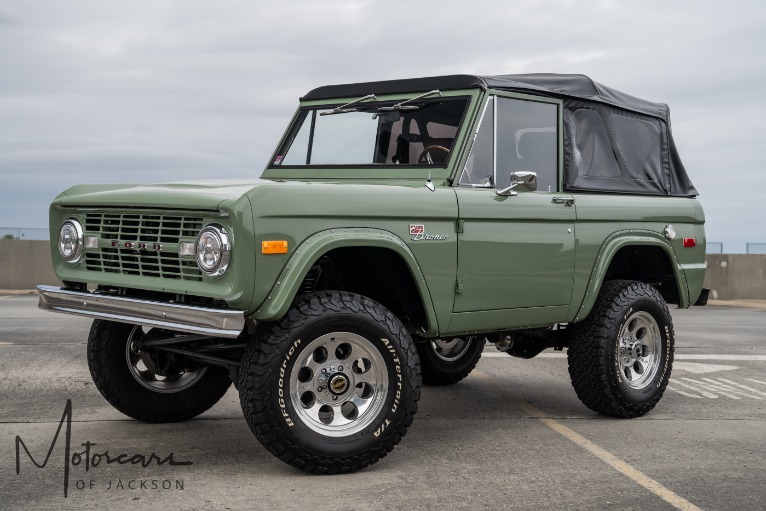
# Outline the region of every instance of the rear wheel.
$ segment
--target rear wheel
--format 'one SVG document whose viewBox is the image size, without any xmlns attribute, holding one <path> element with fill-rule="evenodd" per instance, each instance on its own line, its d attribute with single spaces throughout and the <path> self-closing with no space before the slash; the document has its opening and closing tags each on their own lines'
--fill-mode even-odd
<svg viewBox="0 0 766 511">
<path fill-rule="evenodd" d="M 423 383 L 433 385 L 448 385 L 456 383 L 469 375 L 476 365 L 481 356 L 484 346 L 484 339 L 473 336 L 446 339 L 436 339 L 417 344 L 418 351 L 421 363 Z"/>
<path fill-rule="evenodd" d="M 149 352 L 140 350 L 141 341 L 154 336 L 171 337 L 173 332 L 155 329 L 145 331 L 141 326 L 95 319 L 92 325 L 88 340 L 88 364 L 94 383 L 104 397 L 117 409 L 132 418 L 146 422 L 174 422 L 190 419 L 207 410 L 220 400 L 231 384 L 227 369 L 201 366 L 187 359 L 160 350 Z"/>
<path fill-rule="evenodd" d="M 574 326 L 568 354 L 570 376 L 577 395 L 588 408 L 606 415 L 629 418 L 643 415 L 652 409 L 661 398 L 670 378 L 673 360 L 674 342 L 672 320 L 666 304 L 657 290 L 648 284 L 630 281 L 607 281 L 604 285 L 588 318 Z"/>
<path fill-rule="evenodd" d="M 239 384 L 241 405 L 249 426 L 259 441 L 273 454 L 286 463 L 311 473 L 350 473 L 374 463 L 391 451 L 405 434 L 414 417 L 420 394 L 420 370 L 416 351 L 409 335 L 401 322 L 380 304 L 359 295 L 337 292 L 321 292 L 299 298 L 280 323 L 261 326 L 255 341 L 246 350 L 243 356 Z"/>
</svg>

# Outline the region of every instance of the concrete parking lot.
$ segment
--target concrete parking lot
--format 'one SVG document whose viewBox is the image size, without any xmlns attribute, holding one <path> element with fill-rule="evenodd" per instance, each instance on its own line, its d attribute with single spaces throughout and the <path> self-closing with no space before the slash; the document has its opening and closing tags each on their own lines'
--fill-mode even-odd
<svg viewBox="0 0 766 511">
<path fill-rule="evenodd" d="M 740 509 L 766 509 L 766 310 L 714 307 L 673 311 L 677 342 L 676 359 L 669 389 L 655 410 L 641 419 L 617 420 L 596 415 L 580 404 L 569 382 L 564 353 L 547 352 L 530 361 L 515 359 L 488 347 L 474 374 L 454 387 L 425 387 L 414 424 L 396 450 L 372 468 L 347 476 L 308 476 L 282 463 L 261 448 L 244 422 L 233 387 L 221 402 L 197 419 L 180 424 L 150 425 L 130 420 L 112 408 L 92 385 L 84 350 L 90 321 L 36 310 L 36 296 L 1 296 L 0 309 L 0 509 L 348 509 Z M 59 427 L 67 400 L 71 400 L 71 427 L 64 423 L 45 468 L 37 468 L 24 448 L 42 465 Z M 93 465 L 93 453 L 125 454 L 136 463 Z M 68 493 L 64 498 L 66 430 L 71 434 Z M 185 464 L 141 465 L 152 453 Z M 17 438 L 22 439 L 17 476 Z"/>
</svg>

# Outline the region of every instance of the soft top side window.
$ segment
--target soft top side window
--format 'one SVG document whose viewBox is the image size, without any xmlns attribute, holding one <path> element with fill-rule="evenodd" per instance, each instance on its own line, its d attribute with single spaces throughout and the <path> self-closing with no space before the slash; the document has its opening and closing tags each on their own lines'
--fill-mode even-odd
<svg viewBox="0 0 766 511">
<path fill-rule="evenodd" d="M 558 105 L 544 102 L 492 96 L 488 101 L 468 159 L 459 181 L 460 185 L 476 187 L 491 187 L 504 188 L 510 185 L 510 173 L 522 171 L 537 173 L 538 192 L 558 191 Z"/>
<path fill-rule="evenodd" d="M 558 108 L 555 104 L 499 97 L 497 101 L 497 132 L 496 181 L 498 189 L 510 186 L 510 174 L 519 171 L 533 172 L 537 174 L 538 192 L 557 191 L 558 149 Z"/>
<path fill-rule="evenodd" d="M 572 139 L 574 162 L 578 174 L 585 177 L 598 178 L 619 178 L 620 170 L 616 159 L 605 127 L 600 114 L 595 110 L 584 108 L 580 108 L 573 113 L 569 124 Z"/>
<path fill-rule="evenodd" d="M 662 170 L 660 146 L 661 142 L 661 132 L 657 121 L 649 119 L 643 119 L 612 113 L 609 118 L 614 130 L 620 153 L 623 157 L 628 174 L 634 179 L 662 182 Z"/>
</svg>

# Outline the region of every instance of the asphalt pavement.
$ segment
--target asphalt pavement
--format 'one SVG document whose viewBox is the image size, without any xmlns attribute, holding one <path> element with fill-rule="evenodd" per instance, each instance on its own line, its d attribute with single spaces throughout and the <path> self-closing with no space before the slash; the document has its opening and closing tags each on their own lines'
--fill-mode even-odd
<svg viewBox="0 0 766 511">
<path fill-rule="evenodd" d="M 0 509 L 302 509 L 307 510 L 428 509 L 642 509 L 766 509 L 766 310 L 714 306 L 672 311 L 676 334 L 676 359 L 668 391 L 653 412 L 639 419 L 619 420 L 599 416 L 581 405 L 569 382 L 565 354 L 549 351 L 532 360 L 514 359 L 488 346 L 475 371 L 464 381 L 450 387 L 424 387 L 417 416 L 406 437 L 390 455 L 369 469 L 343 476 L 309 476 L 282 463 L 260 446 L 243 420 L 236 392 L 232 387 L 220 403 L 193 421 L 153 426 L 129 419 L 112 408 L 92 385 L 84 349 L 90 321 L 37 310 L 35 296 L 1 296 L 0 301 Z M 105 463 L 100 456 L 106 450 L 113 459 L 124 453 L 123 462 Z M 64 497 L 66 459 L 70 459 L 67 493 Z M 71 401 L 71 425 L 67 425 L 65 409 Z M 72 451 L 64 456 L 68 431 Z M 153 454 L 167 463 L 149 462 Z"/>
</svg>

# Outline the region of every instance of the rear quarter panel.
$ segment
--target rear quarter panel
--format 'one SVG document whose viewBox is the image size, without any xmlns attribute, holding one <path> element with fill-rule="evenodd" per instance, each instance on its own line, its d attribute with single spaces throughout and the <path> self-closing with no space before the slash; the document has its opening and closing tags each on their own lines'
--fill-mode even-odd
<svg viewBox="0 0 766 511">
<path fill-rule="evenodd" d="M 589 285 L 597 268 L 597 259 L 607 239 L 617 239 L 622 231 L 627 237 L 631 231 L 645 230 L 656 233 L 671 246 L 672 263 L 678 266 L 684 282 L 679 282 L 686 303 L 694 303 L 699 295 L 704 277 L 705 253 L 704 214 L 698 200 L 689 198 L 637 196 L 587 193 L 572 193 L 576 200 L 576 241 L 575 274 L 572 304 L 569 314 L 570 321 L 583 319 L 585 311 L 580 310 L 586 297 Z M 673 240 L 666 240 L 663 234 L 665 227 L 670 224 L 675 227 L 677 234 Z M 684 249 L 683 238 L 696 238 L 696 247 Z"/>
</svg>

